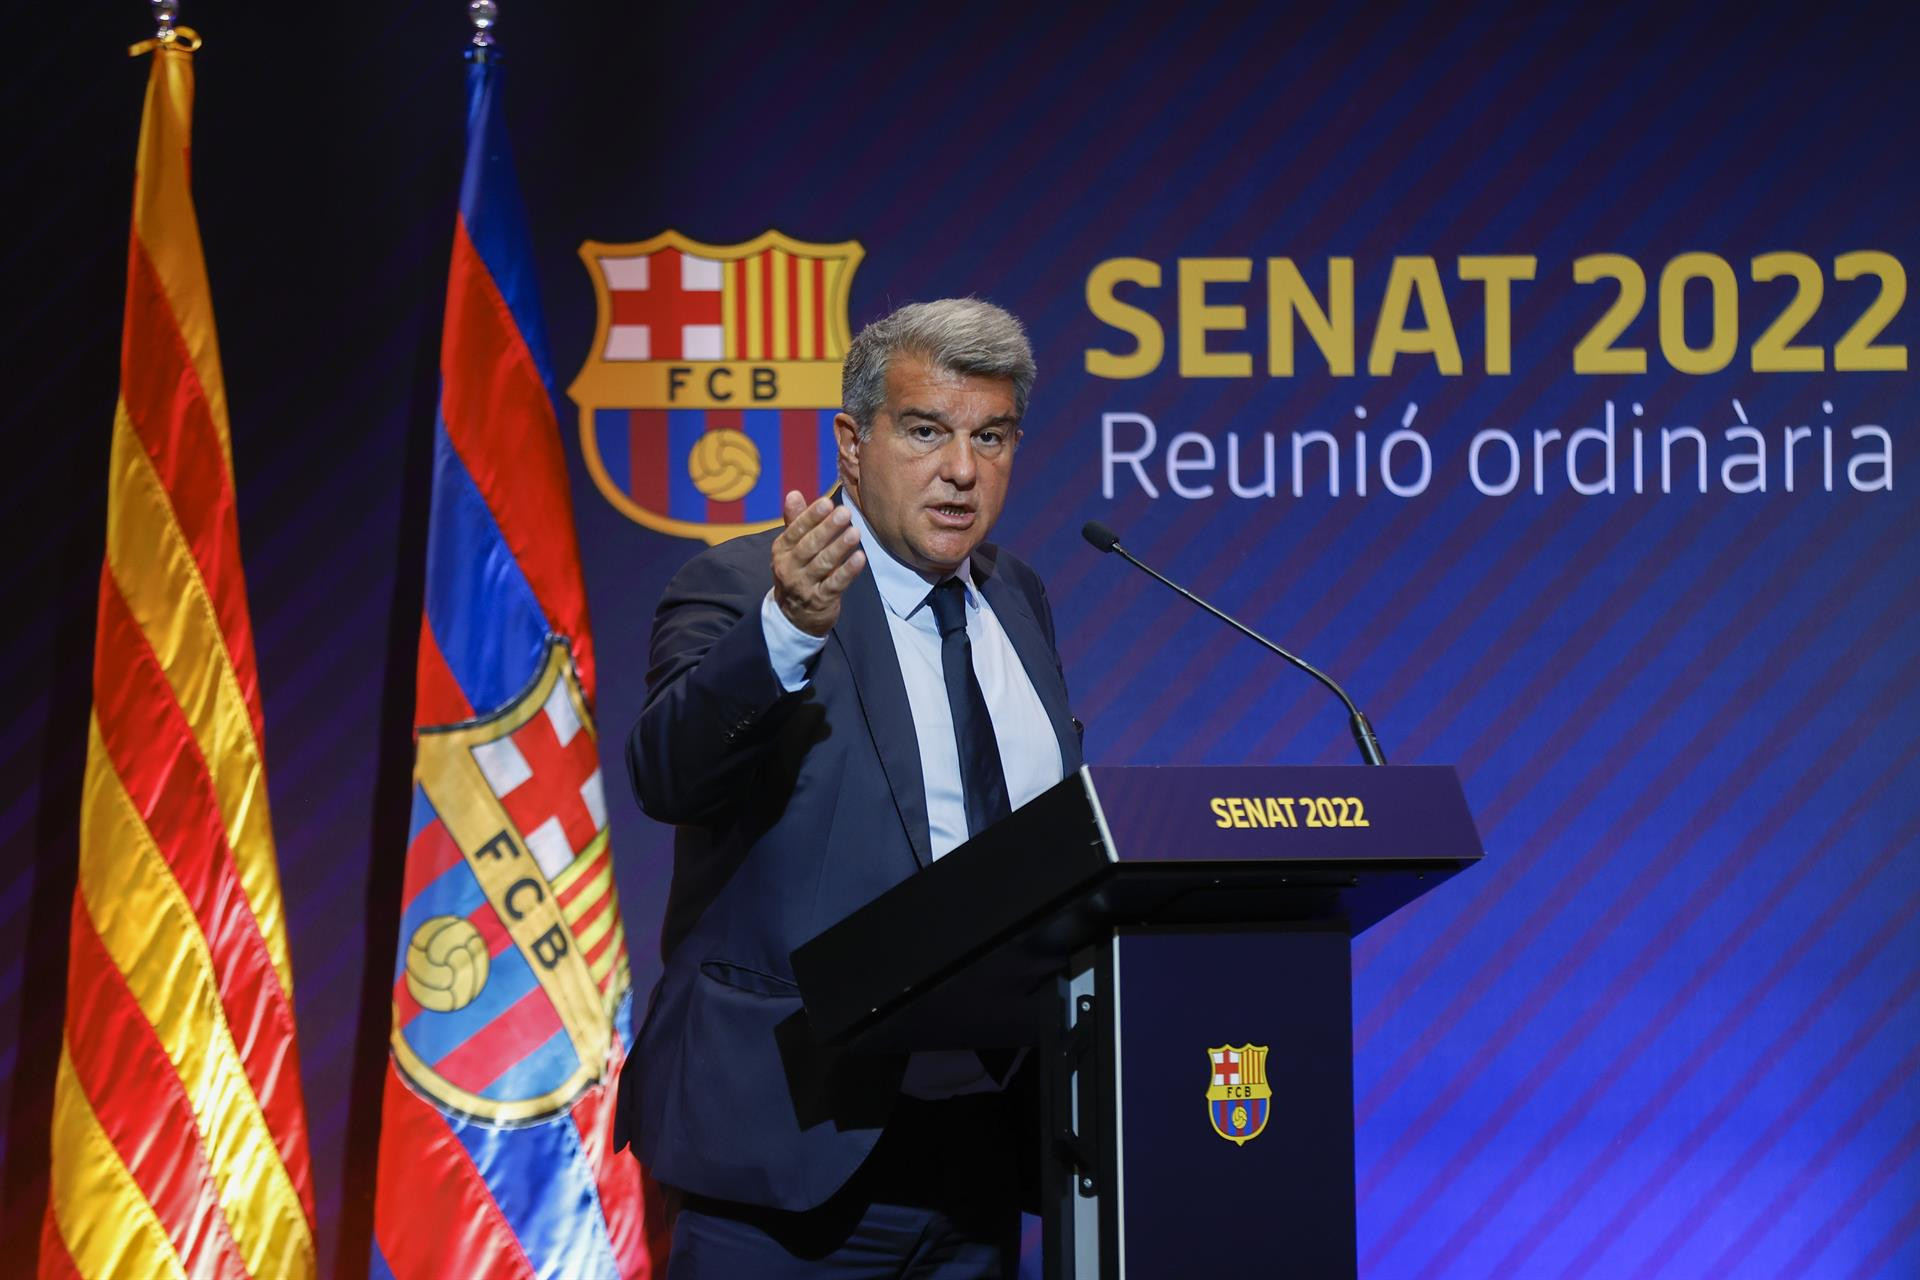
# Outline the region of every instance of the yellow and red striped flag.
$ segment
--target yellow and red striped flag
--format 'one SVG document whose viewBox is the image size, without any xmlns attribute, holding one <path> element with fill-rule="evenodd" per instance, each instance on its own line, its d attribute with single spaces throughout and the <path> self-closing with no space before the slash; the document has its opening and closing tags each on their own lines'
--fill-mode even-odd
<svg viewBox="0 0 1920 1280">
<path fill-rule="evenodd" d="M 50 1194 L 40 1252 L 42 1276 L 306 1277 L 317 1273 L 310 1167 L 291 1001 L 291 972 L 263 763 L 261 702 L 240 556 L 226 398 L 189 177 L 193 34 L 182 28 L 154 46 L 137 161 L 119 396 L 112 433 L 106 551 L 101 581 L 64 1035 L 55 1091 Z"/>
</svg>

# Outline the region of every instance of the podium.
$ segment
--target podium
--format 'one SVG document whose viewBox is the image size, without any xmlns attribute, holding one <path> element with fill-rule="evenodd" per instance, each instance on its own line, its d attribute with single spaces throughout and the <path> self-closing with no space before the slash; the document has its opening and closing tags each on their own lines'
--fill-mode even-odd
<svg viewBox="0 0 1920 1280">
<path fill-rule="evenodd" d="M 791 960 L 814 1036 L 850 1050 L 1027 1049 L 1040 1075 L 1043 1247 L 1049 1280 L 1177 1277 L 1236 1267 L 1243 1274 L 1331 1277 L 1356 1275 L 1349 939 L 1483 856 L 1478 835 L 1453 769 L 1439 766 L 1087 767 L 794 951 Z"/>
</svg>

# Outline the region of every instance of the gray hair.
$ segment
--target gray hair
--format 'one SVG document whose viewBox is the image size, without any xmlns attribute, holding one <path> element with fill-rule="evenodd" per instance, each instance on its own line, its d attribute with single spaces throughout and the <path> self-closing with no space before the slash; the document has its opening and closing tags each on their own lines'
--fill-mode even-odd
<svg viewBox="0 0 1920 1280">
<path fill-rule="evenodd" d="M 856 424 L 862 440 L 870 436 L 876 415 L 885 401 L 886 379 L 891 358 L 896 354 L 914 355 L 940 368 L 958 374 L 1009 380 L 1013 383 L 1016 414 L 1024 417 L 1036 372 L 1035 360 L 1023 326 L 1011 313 L 991 303 L 971 297 L 905 305 L 864 327 L 851 343 L 843 367 L 843 407 Z"/>
</svg>

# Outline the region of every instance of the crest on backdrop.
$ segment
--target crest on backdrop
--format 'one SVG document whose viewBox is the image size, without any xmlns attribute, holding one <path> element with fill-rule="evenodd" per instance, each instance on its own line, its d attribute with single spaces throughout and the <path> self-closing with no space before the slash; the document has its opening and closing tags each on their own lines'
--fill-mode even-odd
<svg viewBox="0 0 1920 1280">
<path fill-rule="evenodd" d="M 604 498 L 649 530 L 715 543 L 780 523 L 783 494 L 795 488 L 810 500 L 830 490 L 837 478 L 832 422 L 840 406 L 840 370 L 849 341 L 850 282 L 865 252 L 857 241 L 816 245 L 770 230 L 744 243 L 711 245 L 670 230 L 646 240 L 618 245 L 587 240 L 578 250 L 595 288 L 598 321 L 591 349 L 568 394 L 579 409 L 582 446 L 588 469 Z"/>
</svg>

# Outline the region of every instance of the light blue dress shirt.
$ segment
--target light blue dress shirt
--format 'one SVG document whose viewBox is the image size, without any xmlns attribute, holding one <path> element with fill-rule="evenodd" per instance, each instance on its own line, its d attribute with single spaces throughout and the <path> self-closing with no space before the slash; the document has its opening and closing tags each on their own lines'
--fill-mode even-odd
<svg viewBox="0 0 1920 1280">
<path fill-rule="evenodd" d="M 958 749 L 943 673 L 940 636 L 927 598 L 933 584 L 891 555 L 872 534 L 859 508 L 849 499 L 846 505 L 867 556 L 867 567 L 883 599 L 919 743 L 932 856 L 937 859 L 967 840 L 967 830 Z M 1018 808 L 1061 780 L 1065 769 L 1051 723 L 1018 655 L 992 609 L 972 581 L 969 563 L 956 573 L 965 585 L 967 628 L 974 668 L 992 720 L 1011 807 Z M 826 639 L 803 632 L 782 614 L 770 590 L 762 604 L 761 619 L 773 670 L 789 692 L 803 688 Z M 950 1096 L 995 1087 L 971 1052 L 924 1052 L 913 1055 L 903 1090 L 920 1097 Z"/>
</svg>

